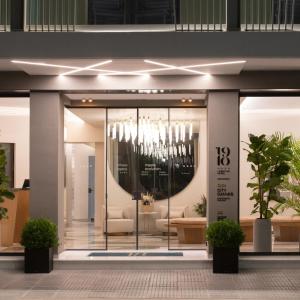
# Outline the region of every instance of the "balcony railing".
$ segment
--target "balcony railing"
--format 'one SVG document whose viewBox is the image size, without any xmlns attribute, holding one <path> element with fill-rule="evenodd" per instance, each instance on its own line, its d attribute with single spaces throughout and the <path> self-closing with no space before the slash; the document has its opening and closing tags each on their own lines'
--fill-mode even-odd
<svg viewBox="0 0 300 300">
<path fill-rule="evenodd" d="M 300 4 L 300 0 L 241 0 L 241 24 L 242 30 L 249 31 L 290 31 L 294 30 L 295 22 L 299 24 L 298 16 L 300 12 L 299 10 Z"/>
<path fill-rule="evenodd" d="M 0 0 L 0 31 L 20 30 L 29 31 L 44 31 L 48 32 L 57 31 L 185 31 L 214 31 L 237 30 L 241 27 L 241 31 L 283 31 L 300 30 L 300 0 L 168 0 Z"/>
<path fill-rule="evenodd" d="M 0 31 L 9 31 L 10 29 L 10 0 L 0 0 Z"/>
<path fill-rule="evenodd" d="M 125 30 L 167 31 L 218 31 L 226 29 L 226 0 L 26 0 L 25 31 L 59 31 L 114 30 L 120 31 Z"/>
<path fill-rule="evenodd" d="M 177 5 L 177 9 L 180 17 L 177 23 L 177 20 L 174 28 L 178 31 L 221 31 L 226 30 L 226 0 L 181 0 Z"/>
</svg>

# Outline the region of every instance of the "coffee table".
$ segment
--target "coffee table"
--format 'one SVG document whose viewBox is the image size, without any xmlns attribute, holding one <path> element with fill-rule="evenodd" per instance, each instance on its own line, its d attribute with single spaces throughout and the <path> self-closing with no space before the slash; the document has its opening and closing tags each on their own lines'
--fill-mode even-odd
<svg viewBox="0 0 300 300">
<path fill-rule="evenodd" d="M 206 239 L 205 238 L 205 233 L 207 224 L 207 220 L 206 218 L 202 218 L 198 217 L 200 218 L 180 218 L 172 219 L 168 222 L 170 227 L 174 227 L 177 229 L 178 239 L 180 243 L 189 244 L 201 244 L 205 243 Z M 168 224 L 165 225 L 168 226 Z"/>
</svg>

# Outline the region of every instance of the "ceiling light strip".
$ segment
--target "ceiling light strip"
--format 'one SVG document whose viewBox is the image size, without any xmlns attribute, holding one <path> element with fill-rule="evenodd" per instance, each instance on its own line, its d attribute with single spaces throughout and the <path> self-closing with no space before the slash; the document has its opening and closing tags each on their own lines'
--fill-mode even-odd
<svg viewBox="0 0 300 300">
<path fill-rule="evenodd" d="M 150 60 L 144 60 L 145 63 L 153 64 L 155 65 L 162 66 L 168 68 L 173 68 L 175 69 L 184 71 L 196 74 L 203 75 L 209 75 L 209 73 L 197 71 L 188 69 L 184 67 L 180 67 L 172 65 L 162 63 Z"/>
<path fill-rule="evenodd" d="M 240 61 L 233 61 L 225 62 L 221 62 L 206 64 L 193 65 L 183 66 L 183 68 L 195 68 L 202 67 L 217 66 L 228 65 L 239 64 L 243 64 L 247 62 L 248 61 L 242 60 Z"/>
<path fill-rule="evenodd" d="M 81 68 L 79 68 L 76 70 L 69 71 L 61 74 L 60 75 L 64 76 L 73 74 L 83 71 L 87 70 L 91 70 L 93 68 L 103 65 L 107 64 L 112 63 L 112 60 L 108 60 L 95 64 L 85 67 Z"/>
<path fill-rule="evenodd" d="M 32 62 L 17 60 L 13 60 L 10 62 L 17 64 L 33 65 L 40 66 L 50 67 L 61 68 L 65 68 L 69 69 L 76 70 L 79 68 L 77 67 L 67 66 L 63 65 L 51 64 L 40 62 Z"/>
</svg>

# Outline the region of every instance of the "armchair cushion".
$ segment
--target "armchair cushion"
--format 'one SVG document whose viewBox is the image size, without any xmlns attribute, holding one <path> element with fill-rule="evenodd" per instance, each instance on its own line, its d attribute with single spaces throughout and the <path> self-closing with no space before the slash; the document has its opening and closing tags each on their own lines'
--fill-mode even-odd
<svg viewBox="0 0 300 300">
<path fill-rule="evenodd" d="M 110 219 L 123 219 L 123 210 L 121 209 L 109 209 L 107 213 L 108 214 L 107 218 Z"/>
</svg>

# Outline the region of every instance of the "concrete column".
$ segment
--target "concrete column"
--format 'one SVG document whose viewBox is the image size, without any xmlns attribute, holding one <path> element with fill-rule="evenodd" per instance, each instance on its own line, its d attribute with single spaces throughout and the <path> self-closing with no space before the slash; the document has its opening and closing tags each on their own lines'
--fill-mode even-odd
<svg viewBox="0 0 300 300">
<path fill-rule="evenodd" d="M 64 106 L 58 92 L 32 92 L 30 96 L 30 174 L 31 184 L 30 207 L 30 216 L 34 218 L 39 217 L 45 217 L 50 219 L 58 225 L 58 232 L 60 240 L 60 244 L 59 251 L 63 249 L 64 221 L 63 211 L 64 205 Z"/>
<path fill-rule="evenodd" d="M 230 31 L 240 31 L 241 25 L 240 17 L 241 13 L 240 8 L 240 0 L 227 0 L 226 16 L 227 24 L 227 30 Z"/>
<path fill-rule="evenodd" d="M 208 222 L 210 223 L 220 219 L 229 218 L 238 222 L 239 212 L 239 95 L 238 91 L 218 92 L 209 92 L 208 107 Z"/>
</svg>

